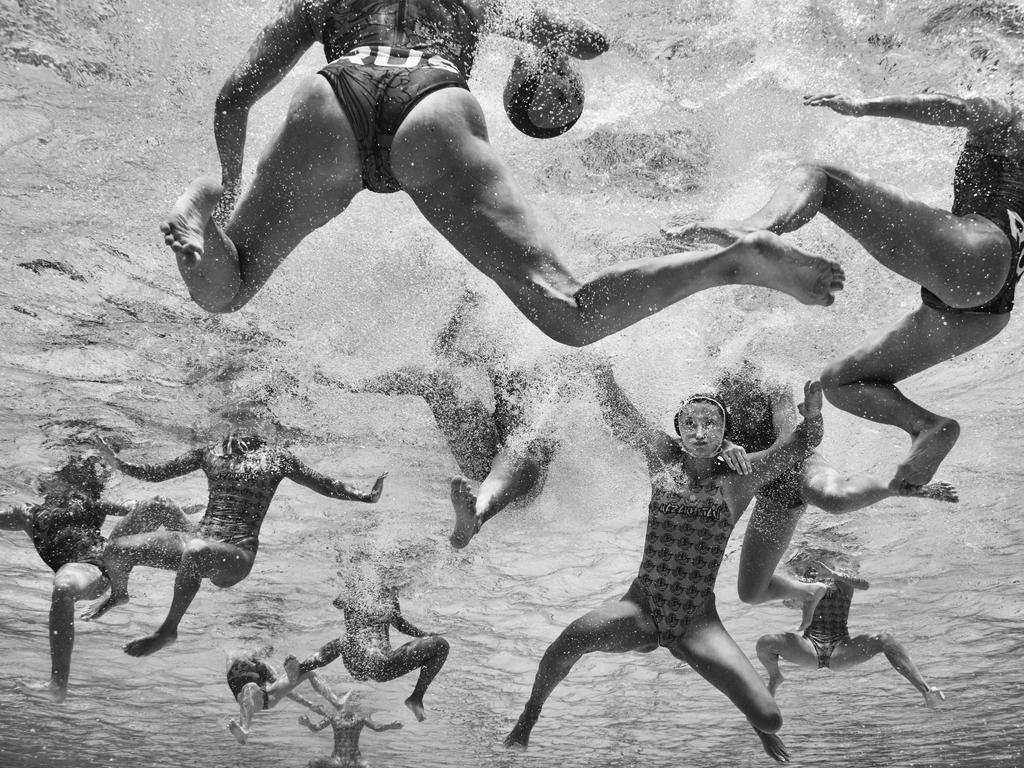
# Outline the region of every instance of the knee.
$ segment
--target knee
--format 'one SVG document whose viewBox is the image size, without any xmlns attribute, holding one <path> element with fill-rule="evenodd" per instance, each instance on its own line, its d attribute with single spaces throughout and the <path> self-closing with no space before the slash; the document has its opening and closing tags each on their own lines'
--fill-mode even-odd
<svg viewBox="0 0 1024 768">
<path fill-rule="evenodd" d="M 825 396 L 831 400 L 831 396 L 834 392 L 834 390 L 850 382 L 851 378 L 849 370 L 849 357 L 829 363 L 824 369 L 819 377 Z"/>
<path fill-rule="evenodd" d="M 744 579 L 741 574 L 737 581 L 737 593 L 739 598 L 743 603 L 750 604 L 759 604 L 764 602 L 764 597 L 766 590 L 766 585 L 758 583 L 755 579 Z"/>
<path fill-rule="evenodd" d="M 777 652 L 778 638 L 776 635 L 765 635 L 758 638 L 755 648 L 756 652 L 759 657 Z"/>
<path fill-rule="evenodd" d="M 893 634 L 887 631 L 882 631 L 870 635 L 869 639 L 874 647 L 883 649 L 888 648 L 896 644 L 896 640 Z"/>
<path fill-rule="evenodd" d="M 52 589 L 51 600 L 55 603 L 59 602 L 74 601 L 78 596 L 78 590 L 75 584 L 70 580 L 57 576 L 54 580 Z"/>
<path fill-rule="evenodd" d="M 442 659 L 447 657 L 450 650 L 450 645 L 445 638 L 438 636 L 432 636 L 425 639 L 428 644 L 428 646 L 434 655 L 441 657 Z"/>
<path fill-rule="evenodd" d="M 773 702 L 754 716 L 750 718 L 751 722 L 758 730 L 768 733 L 776 733 L 782 728 L 783 722 L 783 718 L 780 711 Z"/>
</svg>

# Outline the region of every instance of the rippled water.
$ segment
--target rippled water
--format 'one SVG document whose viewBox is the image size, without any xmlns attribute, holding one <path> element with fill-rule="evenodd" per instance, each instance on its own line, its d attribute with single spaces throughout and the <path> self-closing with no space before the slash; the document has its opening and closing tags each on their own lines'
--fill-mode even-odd
<svg viewBox="0 0 1024 768">
<path fill-rule="evenodd" d="M 3 501 L 33 500 L 32 480 L 100 427 L 123 435 L 131 458 L 170 457 L 221 432 L 239 402 L 267 407 L 296 452 L 322 470 L 365 482 L 389 467 L 389 487 L 376 508 L 333 502 L 286 483 L 268 515 L 253 575 L 232 590 L 203 589 L 184 622 L 178 644 L 150 659 L 129 659 L 118 647 L 163 618 L 174 575 L 142 568 L 134 575 L 133 602 L 97 625 L 79 623 L 69 702 L 52 708 L 0 689 L 0 766 L 298 766 L 331 750 L 329 737 L 305 732 L 288 704 L 257 718 L 255 738 L 239 748 L 224 727 L 235 706 L 223 681 L 224 648 L 272 643 L 275 658 L 310 652 L 339 631 L 337 570 L 355 553 L 417 552 L 403 606 L 411 622 L 447 632 L 453 655 L 427 696 L 428 721 L 416 725 L 401 705 L 413 679 L 361 688 L 382 719 L 406 719 L 404 731 L 363 734 L 363 753 L 374 766 L 742 766 L 769 763 L 742 717 L 697 675 L 664 653 L 585 658 L 550 700 L 526 755 L 504 753 L 499 743 L 522 708 L 542 650 L 570 620 L 625 590 L 639 562 L 648 487 L 640 460 L 609 437 L 590 398 L 550 404 L 565 443 L 543 496 L 530 508 L 498 517 L 464 553 L 448 549 L 447 477 L 457 469 L 424 404 L 418 399 L 346 394 L 333 385 L 400 365 L 429 362 L 429 346 L 465 285 L 484 291 L 490 317 L 478 330 L 480 345 L 498 344 L 524 363 L 558 353 L 420 219 L 405 196 L 359 196 L 347 214 L 306 241 L 252 305 L 237 315 L 212 318 L 190 304 L 155 226 L 191 177 L 217 167 L 210 126 L 213 98 L 224 76 L 272 11 L 269 4 L 0 0 L 0 458 Z M 852 120 L 799 108 L 799 95 L 821 89 L 869 94 L 930 88 L 1010 94 L 1019 76 L 1024 15 L 1018 3 L 854 0 L 825 3 L 596 0 L 579 6 L 614 34 L 614 50 L 584 67 L 589 97 L 583 121 L 566 136 L 545 143 L 524 138 L 507 125 L 498 98 L 515 46 L 499 40 L 485 45 L 473 86 L 484 106 L 493 136 L 570 264 L 582 274 L 619 258 L 664 252 L 657 227 L 670 218 L 749 212 L 791 163 L 812 156 L 849 164 L 945 207 L 960 137 L 951 131 L 885 121 Z M 940 472 L 962 492 L 956 508 L 895 500 L 842 519 L 809 512 L 799 537 L 857 551 L 872 588 L 854 600 L 852 631 L 892 630 L 905 643 L 929 680 L 947 691 L 948 707 L 933 713 L 882 658 L 842 675 L 793 669 L 779 695 L 786 742 L 798 765 L 1024 766 L 1021 473 L 1023 349 L 1015 320 L 994 343 L 910 382 L 908 392 L 960 419 L 965 433 Z M 748 353 L 796 382 L 915 304 L 915 287 L 882 270 L 828 222 L 815 222 L 792 237 L 804 247 L 843 260 L 849 285 L 834 308 L 821 311 L 752 288 L 708 292 L 599 344 L 638 403 L 665 420 L 680 396 Z M 2 538 L 0 645 L 5 677 L 45 678 L 49 574 L 24 536 Z M 902 435 L 827 409 L 826 455 L 845 469 L 887 472 L 906 448 Z M 795 624 L 786 608 L 742 606 L 734 590 L 741 524 L 719 578 L 719 612 L 750 656 L 757 635 Z M 291 84 L 320 61 L 315 51 L 251 116 L 250 164 L 283 114 Z M 183 502 L 203 499 L 205 482 L 195 476 L 158 487 Z M 150 495 L 156 488 L 124 479 L 110 490 L 112 499 Z M 337 664 L 325 676 L 340 690 L 350 682 Z"/>
</svg>

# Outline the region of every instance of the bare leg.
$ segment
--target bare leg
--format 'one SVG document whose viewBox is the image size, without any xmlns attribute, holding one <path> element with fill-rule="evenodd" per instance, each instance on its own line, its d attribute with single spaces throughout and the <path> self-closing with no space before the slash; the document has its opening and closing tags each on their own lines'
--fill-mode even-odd
<svg viewBox="0 0 1024 768">
<path fill-rule="evenodd" d="M 112 540 L 118 538 L 152 532 L 163 526 L 168 531 L 187 532 L 195 527 L 178 504 L 167 498 L 158 496 L 137 505 L 135 509 L 116 523 L 108 538 Z"/>
<path fill-rule="evenodd" d="M 782 727 L 782 717 L 772 695 L 762 682 L 747 658 L 725 629 L 712 605 L 710 615 L 695 619 L 684 638 L 671 650 L 672 654 L 687 663 L 704 678 L 726 695 L 747 718 L 761 741 L 764 751 L 778 762 L 789 762 L 789 755 L 777 732 Z"/>
<path fill-rule="evenodd" d="M 957 490 L 951 485 L 940 481 L 922 486 L 896 485 L 894 481 L 886 482 L 870 476 L 857 474 L 851 475 L 842 475 L 816 452 L 805 461 L 805 471 L 802 495 L 808 503 L 830 513 L 846 513 L 861 509 L 893 496 L 910 496 L 954 503 L 958 501 Z"/>
<path fill-rule="evenodd" d="M 737 581 L 738 594 L 742 601 L 751 604 L 780 600 L 797 600 L 802 607 L 801 631 L 810 624 L 816 606 L 827 590 L 827 585 L 819 582 L 803 582 L 785 574 L 776 572 L 777 567 L 791 540 L 797 524 L 807 506 L 803 505 L 787 509 L 762 497 L 758 497 L 744 537 Z"/>
<path fill-rule="evenodd" d="M 837 646 L 832 655 L 831 668 L 838 671 L 863 663 L 880 652 L 884 653 L 890 664 L 922 694 L 928 707 L 936 707 L 946 698 L 939 689 L 929 685 L 902 645 L 888 631 L 869 635 L 858 635 Z"/>
<path fill-rule="evenodd" d="M 844 279 L 838 264 L 804 254 L 767 232 L 757 233 L 725 249 L 704 253 L 685 253 L 634 261 L 604 270 L 583 284 L 574 278 L 557 257 L 507 169 L 488 142 L 482 111 L 474 98 L 462 89 L 446 88 L 429 95 L 419 102 L 399 128 L 392 149 L 392 170 L 430 223 L 479 270 L 496 282 L 528 319 L 554 340 L 577 347 L 595 342 L 699 291 L 728 284 L 757 285 L 783 291 L 808 304 L 831 304 Z"/>
<path fill-rule="evenodd" d="M 415 669 L 420 668 L 419 677 L 412 693 L 404 702 L 419 722 L 425 719 L 423 700 L 426 691 L 430 684 L 444 665 L 449 653 L 449 643 L 441 636 L 429 636 L 411 641 L 389 653 L 383 663 L 379 673 L 373 675 L 372 679 L 378 682 L 384 682 L 398 678 Z"/>
<path fill-rule="evenodd" d="M 112 538 L 104 549 L 104 564 L 110 579 L 110 595 L 104 600 L 96 602 L 84 610 L 81 616 L 83 621 L 97 620 L 112 608 L 129 602 L 128 587 L 131 571 L 137 565 L 173 570 L 179 567 L 184 550 L 185 540 L 179 532 L 162 532 Z"/>
<path fill-rule="evenodd" d="M 48 684 L 20 683 L 18 689 L 27 695 L 43 698 L 59 703 L 66 698 L 75 635 L 74 624 L 74 602 L 80 599 L 95 599 L 107 589 L 107 580 L 96 566 L 83 563 L 68 563 L 60 568 L 54 576 L 49 622 L 50 651 L 51 655 L 51 676 Z"/>
<path fill-rule="evenodd" d="M 930 481 L 940 463 L 952 448 L 959 434 L 959 425 L 953 420 L 928 411 L 902 395 L 895 383 L 985 343 L 999 333 L 1008 322 L 1008 315 L 976 315 L 942 313 L 922 305 L 892 328 L 844 358 L 829 365 L 821 375 L 825 396 L 837 407 L 864 418 L 900 427 L 912 437 L 911 451 L 900 464 L 892 481 L 894 487 L 921 486 Z"/>
<path fill-rule="evenodd" d="M 127 654 L 138 657 L 152 654 L 176 640 L 178 625 L 199 590 L 203 578 L 209 578 L 219 587 L 228 587 L 244 579 L 252 568 L 255 553 L 251 550 L 230 544 L 206 539 L 195 538 L 185 544 L 174 586 L 174 593 L 167 617 L 153 634 L 131 641 L 123 647 Z"/>
<path fill-rule="evenodd" d="M 779 667 L 779 662 L 781 658 L 803 667 L 817 667 L 818 663 L 817 657 L 814 647 L 805 638 L 793 633 L 765 635 L 759 638 L 756 644 L 756 652 L 759 659 L 769 674 L 768 687 L 769 691 L 774 697 L 778 688 L 785 679 Z"/>
<path fill-rule="evenodd" d="M 166 242 L 175 253 L 180 271 L 193 299 L 208 312 L 233 312 L 249 301 L 302 239 L 341 213 L 361 187 L 361 175 L 354 135 L 331 87 L 323 77 L 316 75 L 305 78 L 296 89 L 284 124 L 261 160 L 253 183 L 222 230 L 211 217 L 222 192 L 218 179 L 200 176 L 180 197 L 162 228 Z"/>
<path fill-rule="evenodd" d="M 547 649 L 540 663 L 530 697 L 514 728 L 503 742 L 506 747 L 522 750 L 527 748 L 532 730 L 548 697 L 584 654 L 597 651 L 619 653 L 635 650 L 651 650 L 657 646 L 658 636 L 654 624 L 639 605 L 627 597 L 617 602 L 607 604 L 571 623 Z"/>
<path fill-rule="evenodd" d="M 262 689 L 255 683 L 250 682 L 245 685 L 237 698 L 239 706 L 239 720 L 231 720 L 228 727 L 240 744 L 245 744 L 250 733 L 252 718 L 255 712 L 262 709 L 264 700 Z"/>
</svg>

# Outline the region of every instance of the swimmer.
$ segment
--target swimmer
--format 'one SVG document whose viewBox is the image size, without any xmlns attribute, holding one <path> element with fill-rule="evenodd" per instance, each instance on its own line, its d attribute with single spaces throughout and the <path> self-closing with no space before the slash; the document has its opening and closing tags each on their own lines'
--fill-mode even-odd
<svg viewBox="0 0 1024 768">
<path fill-rule="evenodd" d="M 281 676 L 267 663 L 254 654 L 232 655 L 228 660 L 227 683 L 239 706 L 239 717 L 230 721 L 228 728 L 240 744 L 245 744 L 251 733 L 251 720 L 256 711 L 271 709 L 287 698 L 309 707 L 314 705 L 308 700 L 293 691 L 303 681 L 308 679 L 315 689 L 319 683 L 314 673 L 301 674 L 297 659 L 291 655 L 284 660 L 285 675 Z"/>
<path fill-rule="evenodd" d="M 791 466 L 779 477 L 760 488 L 755 497 L 756 503 L 744 536 L 737 581 L 738 595 L 743 602 L 754 604 L 777 600 L 791 600 L 802 605 L 802 617 L 798 630 L 802 631 L 810 624 L 818 601 L 825 595 L 827 584 L 793 578 L 775 571 L 808 504 L 830 513 L 848 513 L 896 496 L 910 496 L 948 502 L 958 502 L 956 490 L 947 483 L 937 482 L 921 486 L 911 486 L 860 474 L 841 473 L 815 450 L 806 459 Z M 795 428 L 797 411 L 790 389 L 768 379 L 760 368 L 748 360 L 737 369 L 723 373 L 712 387 L 718 399 L 730 404 L 730 428 L 726 437 L 751 452 L 765 451 L 782 440 Z"/>
<path fill-rule="evenodd" d="M 590 60 L 609 48 L 605 36 L 591 25 L 537 9 L 524 18 L 504 18 L 501 3 L 476 0 L 293 0 L 261 33 L 223 87 L 216 108 L 215 131 L 222 162 L 222 179 L 201 175 L 181 194 L 161 228 L 193 300 L 208 312 L 234 312 L 249 302 L 303 238 L 341 214 L 359 191 L 406 192 L 430 224 L 475 267 L 493 280 L 530 322 L 556 341 L 573 346 L 588 345 L 704 289 L 733 284 L 755 285 L 785 292 L 806 304 L 831 305 L 845 278 L 839 264 L 803 253 L 769 232 L 757 232 L 726 248 L 643 259 L 608 267 L 582 283 L 563 264 L 506 167 L 489 143 L 483 110 L 466 85 L 480 36 L 493 31 L 561 55 Z M 322 42 L 329 65 L 298 83 L 285 121 L 257 167 L 255 179 L 222 228 L 212 215 L 226 193 L 228 206 L 240 179 L 247 112 L 315 42 Z"/>
<path fill-rule="evenodd" d="M 813 620 L 801 635 L 789 633 L 762 636 L 757 641 L 756 654 L 769 673 L 768 687 L 773 696 L 784 679 L 779 667 L 780 658 L 803 667 L 830 668 L 838 672 L 863 663 L 880 652 L 884 653 L 890 664 L 924 696 L 926 706 L 934 708 L 946 700 L 942 690 L 928 684 L 901 644 L 888 631 L 851 637 L 846 626 L 854 591 L 868 589 L 869 583 L 853 575 L 837 572 L 821 561 L 820 556 L 809 557 L 799 554 L 791 562 L 798 577 L 806 581 L 825 580 L 828 589 L 814 613 Z"/>
<path fill-rule="evenodd" d="M 359 748 L 359 735 L 364 726 L 378 732 L 402 728 L 403 724 L 398 721 L 387 724 L 377 724 L 369 715 L 363 715 L 356 706 L 355 693 L 351 690 L 339 699 L 322 681 L 318 690 L 336 709 L 333 713 L 318 705 L 312 704 L 309 708 L 325 719 L 314 725 L 308 716 L 299 716 L 298 723 L 307 727 L 313 732 L 318 732 L 331 725 L 334 735 L 334 749 L 331 756 L 312 760 L 307 763 L 307 768 L 369 768 L 368 764 L 362 757 Z"/>
<path fill-rule="evenodd" d="M 286 478 L 330 498 L 376 503 L 380 497 L 387 472 L 379 476 L 370 492 L 357 492 L 343 481 L 331 479 L 309 467 L 287 450 L 269 446 L 258 436 L 229 434 L 220 445 L 198 448 L 162 464 L 138 465 L 122 461 L 100 437 L 96 444 L 112 467 L 134 478 L 157 483 L 202 469 L 209 481 L 209 502 L 195 536 L 169 532 L 120 538 L 106 549 L 103 560 L 111 581 L 111 595 L 90 607 L 81 617 L 86 620 L 97 619 L 113 607 L 128 602 L 128 583 L 132 568 L 139 565 L 177 571 L 172 602 L 166 619 L 154 633 L 127 643 L 123 649 L 131 656 L 146 656 L 177 640 L 177 627 L 206 578 L 221 589 L 233 586 L 247 577 L 257 556 L 259 530 L 279 483 Z"/>
<path fill-rule="evenodd" d="M 100 531 L 107 515 L 122 517 L 110 532 L 110 540 L 152 531 L 162 526 L 169 531 L 187 531 L 193 528 L 181 507 L 162 496 L 143 502 L 117 503 L 101 500 L 102 495 L 111 473 L 96 456 L 72 458 L 54 472 L 39 478 L 37 486 L 44 499 L 39 503 L 11 507 L 0 511 L 0 530 L 23 530 L 31 539 L 40 557 L 54 572 L 49 625 L 51 676 L 48 683 L 23 683 L 18 686 L 23 693 L 60 703 L 66 699 L 75 634 L 74 605 L 77 600 L 98 598 L 109 588 L 110 580 L 104 566 L 104 549 L 108 541 Z"/>
<path fill-rule="evenodd" d="M 862 418 L 899 427 L 911 435 L 911 450 L 898 466 L 892 481 L 898 485 L 921 486 L 929 482 L 960 435 L 957 421 L 929 411 L 907 398 L 896 386 L 898 382 L 977 347 L 995 337 L 1009 322 L 1015 287 L 1024 266 L 1024 123 L 1019 108 L 993 99 L 924 93 L 864 99 L 835 95 L 805 96 L 805 106 L 829 108 L 842 115 L 888 117 L 969 130 L 956 170 L 952 213 L 916 201 L 900 190 L 844 168 L 818 163 L 799 165 L 762 210 L 743 220 L 702 223 L 683 228 L 679 237 L 698 241 L 733 242 L 765 229 L 780 234 L 798 229 L 820 212 L 853 237 L 884 266 L 922 286 L 922 305 L 850 354 L 830 364 L 820 376 L 826 397 L 836 406 Z"/>
<path fill-rule="evenodd" d="M 722 466 L 717 459 L 727 429 L 727 407 L 709 395 L 696 395 L 685 402 L 675 418 L 678 441 L 649 424 L 613 380 L 608 383 L 605 407 L 614 415 L 617 434 L 645 454 L 652 485 L 645 549 L 638 575 L 621 600 L 604 605 L 570 624 L 544 653 L 529 700 L 504 745 L 524 750 L 547 698 L 584 654 L 597 651 L 620 653 L 631 651 L 650 652 L 662 645 L 724 693 L 747 718 L 760 739 L 765 752 L 779 762 L 788 762 L 788 753 L 777 733 L 783 723 L 779 709 L 748 660 L 724 627 L 715 609 L 714 586 L 729 536 L 757 489 L 806 455 L 822 439 L 821 388 L 817 382 L 807 382 L 800 410 L 805 419 L 781 444 L 752 459 L 749 474 L 738 474 Z"/>
<path fill-rule="evenodd" d="M 425 720 L 423 699 L 427 689 L 445 663 L 449 652 L 449 642 L 439 635 L 418 629 L 403 617 L 395 588 L 381 587 L 371 592 L 358 588 L 342 594 L 334 600 L 334 606 L 345 613 L 345 635 L 325 644 L 315 655 L 299 663 L 299 672 L 304 674 L 327 665 L 340 656 L 347 670 L 358 681 L 372 680 L 382 682 L 393 680 L 419 668 L 420 674 L 413 691 L 404 703 L 419 721 Z M 416 639 L 393 650 L 390 642 L 389 627 Z"/>
</svg>

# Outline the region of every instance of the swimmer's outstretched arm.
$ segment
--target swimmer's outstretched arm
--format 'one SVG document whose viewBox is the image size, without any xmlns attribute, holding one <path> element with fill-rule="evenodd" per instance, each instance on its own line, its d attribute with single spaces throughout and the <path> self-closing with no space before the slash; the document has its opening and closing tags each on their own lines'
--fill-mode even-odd
<svg viewBox="0 0 1024 768">
<path fill-rule="evenodd" d="M 162 464 L 135 465 L 121 460 L 109 445 L 100 437 L 96 437 L 94 443 L 107 462 L 114 468 L 131 477 L 152 482 L 159 482 L 190 473 L 201 468 L 204 449 L 196 449 Z"/>
<path fill-rule="evenodd" d="M 530 15 L 525 17 L 502 2 L 491 2 L 486 5 L 486 25 L 489 32 L 530 43 L 540 48 L 548 49 L 556 53 L 580 59 L 591 59 L 607 51 L 609 47 L 609 40 L 597 27 L 582 19 L 565 16 L 551 9 L 535 8 Z"/>
<path fill-rule="evenodd" d="M 294 456 L 290 456 L 290 461 L 285 476 L 291 480 L 320 494 L 332 498 L 370 503 L 377 503 L 382 493 L 384 479 L 388 476 L 387 472 L 382 473 L 377 479 L 371 490 L 367 492 L 356 491 L 343 481 L 333 479 L 314 470 Z"/>
<path fill-rule="evenodd" d="M 395 597 L 393 603 L 393 609 L 391 624 L 396 630 L 408 636 L 420 638 L 430 636 L 437 633 L 431 633 L 420 629 L 406 620 L 401 612 L 397 597 Z"/>
<path fill-rule="evenodd" d="M 399 729 L 403 728 L 403 724 L 399 721 L 395 721 L 385 724 L 379 724 L 373 721 L 371 717 L 364 717 L 363 720 L 364 725 L 372 730 L 377 732 L 395 729 Z"/>
<path fill-rule="evenodd" d="M 331 724 L 331 719 L 325 719 L 315 725 L 311 721 L 309 717 L 305 715 L 301 715 L 298 719 L 299 724 L 304 725 L 309 728 L 312 732 L 319 732 Z"/>
<path fill-rule="evenodd" d="M 218 210 L 226 217 L 231 212 L 238 195 L 243 162 L 248 113 L 253 105 L 279 83 L 316 39 L 303 8 L 304 0 L 292 0 L 285 4 L 282 14 L 261 30 L 243 58 L 236 66 L 223 85 L 217 97 L 215 107 L 214 132 L 222 169 L 222 183 L 224 191 Z"/>
<path fill-rule="evenodd" d="M 869 589 L 870 584 L 866 580 L 844 574 L 836 571 L 823 562 L 817 561 L 817 565 L 831 578 L 837 582 L 842 582 L 856 590 L 865 590 Z"/>
<path fill-rule="evenodd" d="M 973 132 L 982 132 L 1004 127 L 1013 119 L 1014 111 L 1009 105 L 999 100 L 983 97 L 963 97 L 941 93 L 923 93 L 919 94 L 887 96 L 865 99 L 832 94 L 813 95 L 804 97 L 804 106 L 827 107 L 840 114 L 855 117 L 868 116 L 897 118 L 938 126 L 967 128 Z"/>
<path fill-rule="evenodd" d="M 594 375 L 600 407 L 605 420 L 615 437 L 636 450 L 644 454 L 650 466 L 660 468 L 662 463 L 672 453 L 674 442 L 671 437 L 653 425 L 629 398 L 615 379 L 611 365 L 603 362 L 596 366 Z"/>
</svg>

